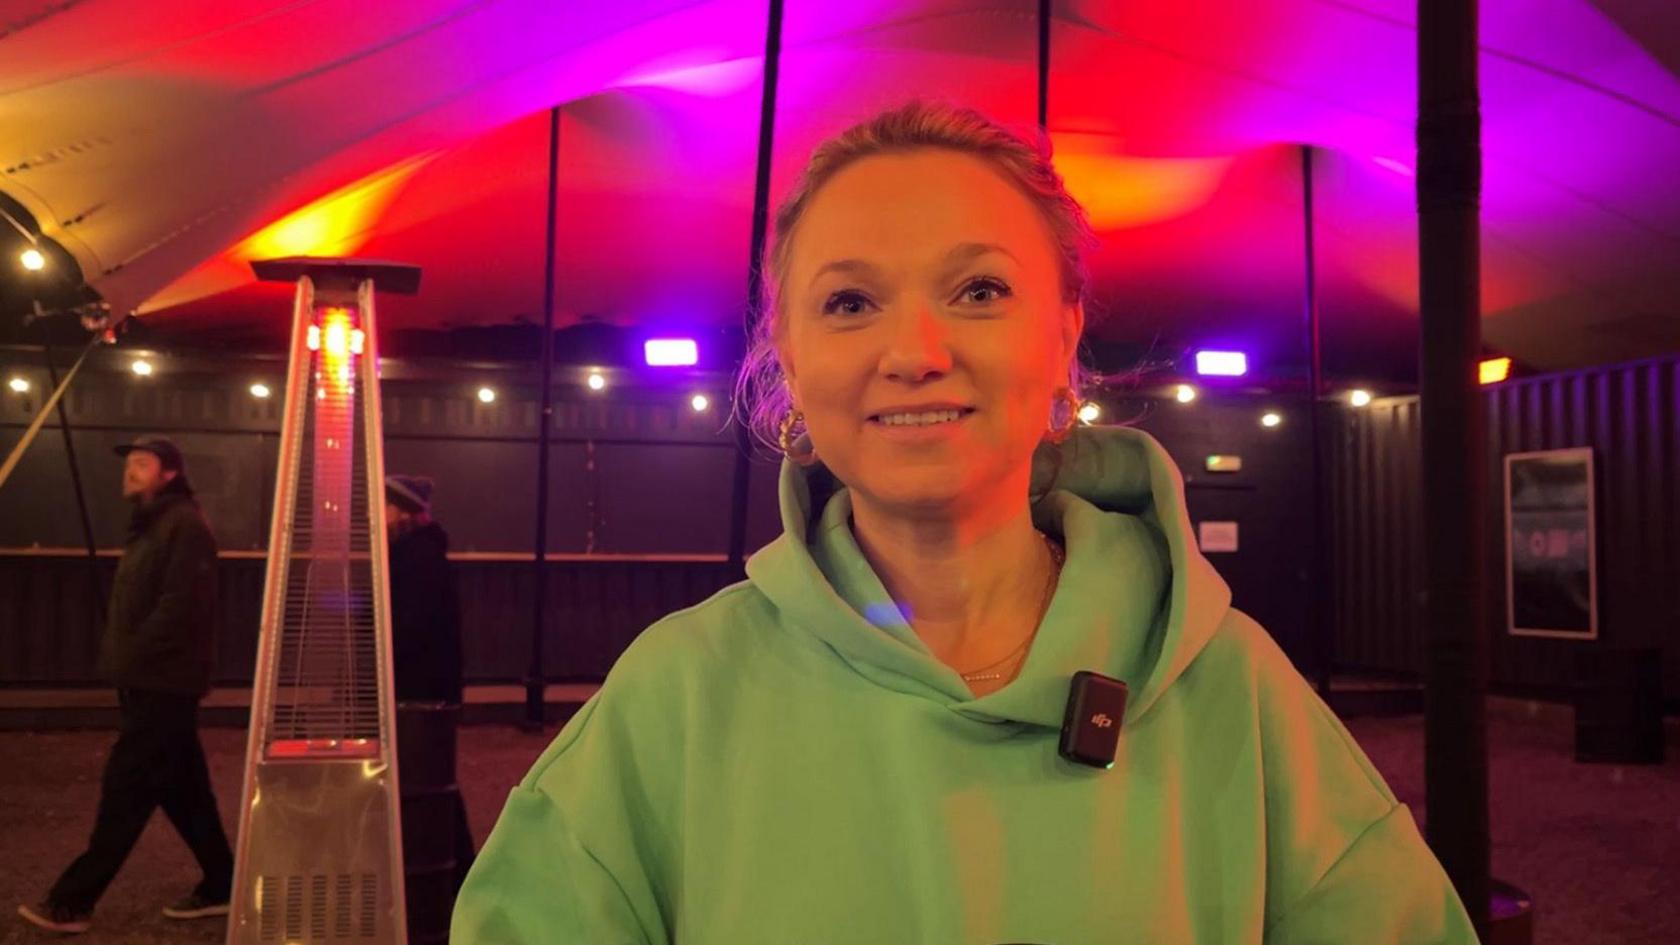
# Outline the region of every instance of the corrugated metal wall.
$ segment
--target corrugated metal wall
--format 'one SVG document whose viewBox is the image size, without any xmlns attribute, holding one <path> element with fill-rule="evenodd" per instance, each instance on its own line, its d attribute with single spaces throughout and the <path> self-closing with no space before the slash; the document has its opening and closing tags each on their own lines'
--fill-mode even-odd
<svg viewBox="0 0 1680 945">
<path fill-rule="evenodd" d="M 551 679 L 600 679 L 639 632 L 662 616 L 702 601 L 732 580 L 728 565 L 708 561 L 557 561 L 549 566 L 545 628 L 545 671 Z M 90 593 L 91 577 L 86 557 L 9 555 L 0 558 L 0 685 L 87 685 L 101 682 L 96 669 L 101 595 Z M 455 563 L 463 616 L 464 673 L 471 682 L 510 682 L 522 679 L 528 663 L 533 588 L 530 566 L 520 562 L 471 560 Z M 215 678 L 219 684 L 249 685 L 253 668 L 265 561 L 259 556 L 224 557 L 221 563 L 220 621 Z M 100 557 L 98 571 L 102 587 L 108 589 L 117 558 Z"/>
<path fill-rule="evenodd" d="M 734 443 L 718 408 L 703 416 L 688 409 L 688 397 L 704 380 L 624 385 L 598 395 L 562 384 L 554 431 L 548 548 L 561 556 L 550 572 L 547 668 L 556 677 L 600 677 L 646 624 L 706 597 L 729 579 L 721 560 L 727 540 Z M 387 469 L 436 477 L 436 512 L 452 536 L 464 608 L 467 676 L 478 681 L 518 679 L 524 672 L 531 615 L 531 569 L 520 557 L 532 547 L 537 411 L 531 380 L 514 370 L 439 363 L 427 375 L 388 379 L 384 386 Z M 161 360 L 156 375 L 139 381 L 113 353 L 101 368 L 84 373 L 67 399 L 98 545 L 112 553 L 120 548 L 129 511 L 116 489 L 120 463 L 109 449 L 143 431 L 176 436 L 224 552 L 218 679 L 231 684 L 248 679 L 253 658 L 278 432 L 276 401 L 251 398 L 247 385 L 261 379 L 278 390 L 278 362 L 220 360 L 196 366 Z M 1306 413 L 1296 398 L 1268 398 L 1211 390 L 1192 407 L 1135 396 L 1110 402 L 1111 416 L 1135 422 L 1161 439 L 1183 468 L 1192 519 L 1239 522 L 1241 551 L 1212 555 L 1242 608 L 1260 620 L 1298 664 L 1311 652 L 1306 637 L 1309 535 L 1298 515 L 1311 499 Z M 95 683 L 98 606 L 104 597 L 73 550 L 83 545 L 61 434 L 47 428 L 0 495 L 0 685 Z M 773 465 L 753 465 L 748 547 L 754 548 L 779 532 Z M 0 451 L 14 442 L 33 412 L 34 395 L 0 399 Z M 1209 454 L 1243 456 L 1241 473 L 1213 475 L 1203 468 Z M 480 383 L 494 384 L 500 395 L 488 406 L 473 396 Z M 1285 418 L 1279 427 L 1262 427 L 1261 414 L 1275 410 Z M 104 557 L 96 568 L 106 585 L 116 558 Z M 8 374 L 32 369 L 14 359 L 0 366 Z M 713 404 L 727 402 L 713 378 Z"/>
<path fill-rule="evenodd" d="M 278 361 L 221 359 L 206 364 L 160 358 L 153 377 L 136 380 L 118 352 L 105 350 L 65 398 L 100 558 L 89 568 L 62 436 L 53 417 L 0 493 L 0 686 L 96 684 L 99 619 L 131 511 L 119 492 L 121 461 L 110 450 L 144 432 L 169 434 L 182 446 L 191 479 L 223 549 L 217 679 L 232 685 L 250 680 L 278 443 L 278 398 L 256 399 L 247 388 L 259 379 L 279 393 Z M 600 397 L 562 380 L 553 417 L 548 538 L 549 556 L 545 657 L 550 678 L 600 678 L 641 629 L 664 615 L 699 602 L 732 579 L 725 559 L 736 443 L 724 423 L 726 380 L 717 377 L 639 378 L 620 376 L 621 383 Z M 450 364 L 409 366 L 415 377 L 387 380 L 382 389 L 388 470 L 435 477 L 435 510 L 452 539 L 463 609 L 465 672 L 474 681 L 516 681 L 525 673 L 531 627 L 538 406 L 528 370 Z M 49 386 L 35 351 L 0 351 L 0 374 L 30 379 L 30 394 L 0 396 L 0 456 L 15 444 Z M 779 532 L 773 463 L 752 465 L 748 547 L 755 548 Z M 688 405 L 693 392 L 708 393 L 714 407 L 699 414 Z M 487 383 L 499 394 L 489 405 L 474 396 Z"/>
<path fill-rule="evenodd" d="M 602 395 L 559 383 L 551 430 L 548 550 L 577 553 L 724 554 L 727 549 L 735 443 L 725 424 L 727 384 L 722 378 L 622 383 Z M 119 548 L 125 534 L 129 511 L 118 490 L 121 465 L 110 449 L 142 432 L 174 436 L 186 456 L 189 475 L 224 550 L 259 550 L 265 548 L 279 431 L 278 398 L 254 399 L 247 386 L 261 379 L 279 393 L 278 363 L 230 361 L 197 372 L 175 371 L 163 360 L 152 378 L 137 381 L 121 362 L 83 373 L 65 399 L 98 547 Z M 458 551 L 529 552 L 533 547 L 539 409 L 534 388 L 521 373 L 449 366 L 452 376 L 388 381 L 382 386 L 387 470 L 436 478 L 435 506 Z M 62 434 L 52 418 L 0 493 L 0 548 L 83 547 Z M 24 376 L 34 384 L 30 395 L 0 395 L 0 456 L 14 446 L 49 387 L 44 371 L 1 359 L 4 376 Z M 753 548 L 777 534 L 774 464 L 760 463 L 753 468 L 748 540 Z M 689 398 L 695 391 L 709 394 L 713 407 L 701 414 L 690 409 Z M 497 389 L 495 403 L 481 403 L 474 394 L 482 383 Z"/>
<path fill-rule="evenodd" d="M 1680 699 L 1680 375 L 1680 359 L 1668 359 L 1505 383 L 1485 392 L 1489 502 L 1487 563 L 1493 683 L 1513 688 L 1556 691 L 1575 680 L 1574 663 L 1585 647 L 1658 647 L 1663 651 L 1665 696 Z M 1421 516 L 1419 405 L 1415 398 L 1379 401 L 1365 410 L 1341 412 L 1332 443 L 1335 523 L 1336 659 L 1340 667 L 1416 674 L 1422 668 L 1422 539 L 1428 524 Z M 1503 458 L 1508 453 L 1590 446 L 1595 450 L 1598 505 L 1600 641 L 1592 642 L 1510 636 L 1506 631 Z"/>
</svg>

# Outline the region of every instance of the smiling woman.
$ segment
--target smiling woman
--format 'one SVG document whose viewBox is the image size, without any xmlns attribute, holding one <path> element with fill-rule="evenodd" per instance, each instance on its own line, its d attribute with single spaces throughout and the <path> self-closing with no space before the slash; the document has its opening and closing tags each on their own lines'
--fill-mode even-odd
<svg viewBox="0 0 1680 945">
<path fill-rule="evenodd" d="M 1230 591 L 1195 547 L 1178 472 L 1158 444 L 1135 430 L 1076 428 L 1087 228 L 1043 148 L 972 111 L 912 104 L 876 117 L 822 145 L 777 218 L 762 325 L 742 382 L 756 431 L 788 452 L 780 484 L 784 534 L 748 561 L 748 580 L 647 629 L 514 792 L 458 899 L 452 942 L 709 942 L 948 943 L 1475 941 L 1465 913 L 1404 807 L 1262 629 L 1230 606 Z M 1096 728 L 1102 750 L 1064 735 Z"/>
</svg>

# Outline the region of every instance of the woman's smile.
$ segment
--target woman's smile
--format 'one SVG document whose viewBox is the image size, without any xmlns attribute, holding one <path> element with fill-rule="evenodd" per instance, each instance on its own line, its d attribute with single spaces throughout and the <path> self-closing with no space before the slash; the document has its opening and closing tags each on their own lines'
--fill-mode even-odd
<svg viewBox="0 0 1680 945">
<path fill-rule="evenodd" d="M 873 434 L 895 444 L 912 444 L 935 443 L 952 438 L 962 432 L 975 412 L 973 407 L 939 404 L 920 406 L 894 407 L 872 414 L 867 418 L 866 425 Z"/>
</svg>

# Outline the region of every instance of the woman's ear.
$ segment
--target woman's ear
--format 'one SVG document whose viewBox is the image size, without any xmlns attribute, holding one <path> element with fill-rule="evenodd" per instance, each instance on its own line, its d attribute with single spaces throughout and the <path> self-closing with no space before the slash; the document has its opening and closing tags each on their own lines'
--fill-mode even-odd
<svg viewBox="0 0 1680 945">
<path fill-rule="evenodd" d="M 796 367 L 788 347 L 785 329 L 779 323 L 773 332 L 772 342 L 775 356 L 784 384 L 788 391 L 790 400 L 794 409 L 801 410 L 798 391 Z"/>
<path fill-rule="evenodd" d="M 1062 322 L 1062 363 L 1072 364 L 1078 353 L 1078 348 L 1084 332 L 1085 316 L 1082 303 L 1074 303 L 1064 307 Z"/>
</svg>

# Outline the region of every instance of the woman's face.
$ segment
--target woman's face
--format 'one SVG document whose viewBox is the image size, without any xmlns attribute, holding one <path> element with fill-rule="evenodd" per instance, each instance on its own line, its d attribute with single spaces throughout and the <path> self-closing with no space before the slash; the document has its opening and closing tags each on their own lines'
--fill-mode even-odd
<svg viewBox="0 0 1680 945">
<path fill-rule="evenodd" d="M 1032 452 L 1044 435 L 1054 397 L 1063 385 L 1084 323 L 1081 310 L 1062 299 L 1056 244 L 1048 224 L 1032 202 L 982 160 L 959 152 L 932 149 L 863 159 L 837 174 L 813 196 L 792 237 L 777 329 L 778 353 L 797 408 L 803 412 L 813 444 L 824 463 L 856 493 L 887 506 L 931 510 L 990 500 L 1005 490 L 1025 498 Z"/>
</svg>

